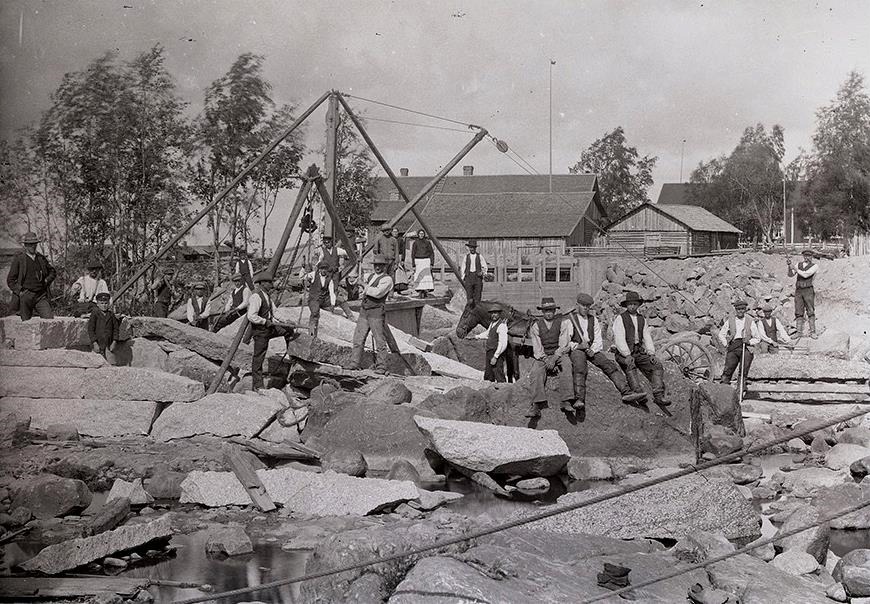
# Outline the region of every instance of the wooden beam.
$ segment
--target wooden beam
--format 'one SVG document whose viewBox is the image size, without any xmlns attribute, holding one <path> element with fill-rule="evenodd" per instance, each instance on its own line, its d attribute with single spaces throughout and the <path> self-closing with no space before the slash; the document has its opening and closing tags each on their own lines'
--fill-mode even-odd
<svg viewBox="0 0 870 604">
<path fill-rule="evenodd" d="M 231 447 L 226 447 L 225 454 L 225 458 L 227 462 L 236 476 L 245 488 L 252 501 L 262 512 L 270 512 L 277 508 L 267 493 L 265 487 L 250 464 L 240 455 L 238 451 Z"/>
<path fill-rule="evenodd" d="M 339 109 L 335 91 L 331 91 L 328 101 L 328 107 L 326 115 L 326 142 L 324 155 L 325 187 L 329 194 L 330 200 L 336 197 L 338 163 L 337 158 L 337 144 L 338 140 L 337 131 L 339 123 Z M 335 231 L 335 224 L 338 220 L 335 214 L 331 214 L 328 209 L 324 212 L 322 230 L 323 235 L 332 236 Z"/>
<path fill-rule="evenodd" d="M 5 577 L 0 580 L 0 597 L 6 598 L 43 600 L 47 598 L 78 598 L 109 593 L 124 596 L 133 596 L 142 589 L 147 588 L 150 583 L 149 578 L 108 577 L 100 576 L 94 576 L 86 578 L 52 577 Z"/>
<path fill-rule="evenodd" d="M 230 437 L 230 442 L 243 446 L 255 454 L 261 457 L 268 457 L 276 459 L 286 459 L 304 461 L 316 461 L 320 459 L 320 454 L 316 451 L 299 443 L 293 443 L 287 442 L 279 444 L 273 443 L 259 439 L 250 439 L 239 437 Z"/>
</svg>

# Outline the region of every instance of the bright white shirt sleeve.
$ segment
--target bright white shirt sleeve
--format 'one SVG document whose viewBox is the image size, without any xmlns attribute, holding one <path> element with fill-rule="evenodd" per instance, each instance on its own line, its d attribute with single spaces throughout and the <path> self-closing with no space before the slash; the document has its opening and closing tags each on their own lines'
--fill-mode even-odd
<svg viewBox="0 0 870 604">
<path fill-rule="evenodd" d="M 728 344 L 727 338 L 729 329 L 729 319 L 726 319 L 723 324 L 718 333 L 718 337 L 720 342 L 723 346 L 727 346 Z"/>
<path fill-rule="evenodd" d="M 591 347 L 588 352 L 593 355 L 598 353 L 602 351 L 603 347 L 603 343 L 601 329 L 601 322 L 596 319 L 593 333 L 594 339 Z"/>
<path fill-rule="evenodd" d="M 770 344 L 776 344 L 776 342 L 767 335 L 764 327 L 764 323 L 762 319 L 756 321 L 757 329 L 760 340 L 766 342 Z"/>
<path fill-rule="evenodd" d="M 776 325 L 777 331 L 777 336 L 779 340 L 786 344 L 790 344 L 792 340 L 788 334 L 786 329 L 778 318 L 775 318 Z"/>
<path fill-rule="evenodd" d="M 560 326 L 559 345 L 559 349 L 563 351 L 567 350 L 570 346 L 574 330 L 573 324 L 568 317 L 563 317 Z"/>
<path fill-rule="evenodd" d="M 201 299 L 201 305 L 203 309 L 202 314 L 201 312 L 200 318 L 203 318 L 211 316 L 211 305 L 208 297 L 203 296 Z"/>
<path fill-rule="evenodd" d="M 247 315 L 249 322 L 253 324 L 262 325 L 266 323 L 266 319 L 260 316 L 259 312 L 262 302 L 262 297 L 258 294 L 256 295 L 251 295 L 248 302 Z"/>
<path fill-rule="evenodd" d="M 760 336 L 757 322 L 751 320 L 750 331 L 750 338 L 749 345 L 757 345 L 760 341 Z M 747 317 L 746 320 L 750 320 Z"/>
<path fill-rule="evenodd" d="M 468 255 L 466 254 L 460 259 L 459 266 L 459 267 L 460 276 L 463 280 L 465 276 L 466 264 L 466 259 Z"/>
<path fill-rule="evenodd" d="M 644 346 L 647 354 L 651 355 L 655 355 L 655 347 L 653 339 L 651 333 L 651 329 L 647 321 L 644 322 L 643 338 Z"/>
<path fill-rule="evenodd" d="M 332 278 L 327 278 L 327 284 L 330 300 L 330 304 L 335 307 L 337 299 L 334 282 Z"/>
<path fill-rule="evenodd" d="M 488 266 L 485 258 L 481 255 L 479 253 L 478 258 L 480 262 L 480 271 L 485 275 L 488 271 Z"/>
<path fill-rule="evenodd" d="M 631 352 L 626 341 L 625 330 L 621 316 L 622 315 L 617 315 L 612 325 L 612 330 L 614 338 L 614 344 L 619 352 L 624 356 L 630 356 Z"/>
<path fill-rule="evenodd" d="M 191 298 L 188 298 L 186 305 L 186 313 L 187 319 L 189 324 L 193 324 L 195 322 L 195 318 L 194 311 Z"/>
<path fill-rule="evenodd" d="M 500 321 L 497 326 L 498 341 L 496 349 L 493 355 L 494 358 L 497 358 L 506 350 L 508 342 L 508 327 L 506 321 Z"/>
<path fill-rule="evenodd" d="M 797 274 L 803 278 L 808 278 L 812 276 L 817 272 L 819 265 L 814 263 L 809 269 L 805 270 L 801 270 L 799 264 L 796 270 Z"/>
<path fill-rule="evenodd" d="M 531 340 L 534 358 L 540 360 L 546 356 L 544 352 L 543 346 L 540 340 L 538 325 L 537 321 L 535 321 L 529 331 L 529 335 Z"/>
<path fill-rule="evenodd" d="M 367 284 L 362 295 L 368 295 L 377 299 L 383 298 L 389 294 L 393 286 L 392 278 L 388 276 L 384 276 L 379 282 L 375 288 Z"/>
</svg>

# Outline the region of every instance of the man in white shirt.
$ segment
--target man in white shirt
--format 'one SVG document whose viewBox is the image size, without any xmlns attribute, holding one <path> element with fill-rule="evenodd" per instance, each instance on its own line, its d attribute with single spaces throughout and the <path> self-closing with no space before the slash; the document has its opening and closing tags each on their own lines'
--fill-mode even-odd
<svg viewBox="0 0 870 604">
<path fill-rule="evenodd" d="M 101 278 L 102 263 L 96 260 L 90 260 L 87 266 L 87 273 L 74 282 L 70 291 L 71 295 L 77 297 L 77 303 L 74 310 L 74 316 L 80 316 L 91 311 L 92 306 L 95 304 L 97 294 L 110 292 L 105 280 Z"/>
<path fill-rule="evenodd" d="M 245 313 L 247 308 L 251 292 L 244 280 L 243 274 L 236 272 L 231 278 L 233 284 L 228 298 L 225 304 L 223 313 L 218 317 L 213 326 L 213 331 L 218 332 L 223 328 L 231 324 Z"/>
<path fill-rule="evenodd" d="M 271 298 L 273 283 L 273 277 L 266 271 L 254 276 L 255 289 L 249 298 L 246 315 L 251 325 L 251 333 L 254 343 L 254 348 L 252 362 L 252 389 L 257 390 L 262 389 L 264 384 L 262 373 L 262 368 L 268 349 L 269 339 L 276 337 L 284 337 L 286 345 L 291 340 L 295 332 L 294 326 L 274 321 L 274 304 Z"/>
<path fill-rule="evenodd" d="M 754 357 L 750 347 L 759 344 L 760 340 L 757 323 L 746 315 L 747 302 L 743 300 L 738 300 L 733 303 L 735 315 L 726 319 L 718 333 L 718 337 L 721 344 L 726 347 L 726 357 L 721 382 L 726 384 L 730 383 L 734 372 L 742 360 L 742 370 L 741 377 L 744 383 Z"/>
<path fill-rule="evenodd" d="M 353 337 L 353 344 L 351 364 L 347 368 L 353 370 L 361 368 L 362 358 L 366 339 L 371 331 L 375 349 L 375 371 L 386 373 L 386 358 L 389 351 L 385 335 L 385 306 L 387 299 L 393 288 L 393 279 L 385 272 L 390 260 L 381 254 L 376 254 L 373 259 L 374 273 L 367 278 L 360 293 L 361 302 L 359 315 Z"/>
<path fill-rule="evenodd" d="M 503 356 L 508 344 L 508 330 L 507 319 L 502 316 L 502 306 L 496 302 L 489 310 L 490 321 L 489 328 L 472 338 L 486 340 L 485 352 L 486 356 L 486 365 L 484 371 L 484 381 L 506 382 L 505 371 L 505 360 Z"/>
<path fill-rule="evenodd" d="M 646 397 L 645 392 L 632 392 L 623 373 L 615 361 L 607 357 L 603 350 L 603 341 L 600 322 L 589 311 L 594 301 L 589 294 L 581 293 L 576 297 L 577 305 L 567 316 L 573 326 L 570 357 L 573 369 L 574 389 L 576 397 L 575 409 L 585 409 L 586 386 L 588 363 L 592 363 L 602 371 L 614 385 L 622 396 L 622 402 L 629 404 Z"/>
<path fill-rule="evenodd" d="M 571 417 L 575 410 L 574 406 L 575 398 L 572 368 L 569 354 L 573 327 L 569 319 L 562 316 L 556 317 L 556 312 L 559 308 L 552 297 L 544 297 L 537 309 L 542 311 L 543 317 L 534 322 L 529 331 L 535 362 L 530 372 L 532 391 L 531 405 L 525 416 L 533 420 L 541 416 L 541 409 L 547 406 L 547 396 L 545 386 L 547 375 L 557 375 L 559 382 L 560 409 Z"/>
<path fill-rule="evenodd" d="M 791 343 L 791 339 L 778 317 L 773 316 L 774 307 L 771 303 L 767 303 L 762 307 L 763 317 L 758 320 L 758 334 L 761 341 L 758 345 L 759 353 L 776 354 L 780 343 L 787 345 Z"/>
<path fill-rule="evenodd" d="M 198 282 L 193 285 L 193 290 L 188 297 L 186 308 L 186 314 L 189 325 L 208 330 L 208 320 L 210 316 L 210 309 L 206 290 L 206 286 L 204 282 Z"/>
<path fill-rule="evenodd" d="M 810 249 L 802 251 L 803 259 L 795 269 L 792 265 L 791 259 L 787 257 L 788 277 L 796 276 L 795 301 L 796 336 L 802 338 L 805 313 L 809 323 L 810 338 L 816 339 L 815 307 L 814 298 L 814 277 L 818 270 L 818 265 L 812 262 L 813 253 Z"/>
<path fill-rule="evenodd" d="M 473 239 L 469 239 L 466 244 L 468 251 L 459 264 L 460 273 L 467 297 L 467 306 L 472 309 L 479 304 L 482 298 L 483 280 L 488 270 L 488 266 L 483 256 L 477 253 L 477 241 Z"/>
<path fill-rule="evenodd" d="M 316 272 L 306 274 L 306 278 L 310 283 L 308 290 L 308 307 L 310 312 L 308 330 L 312 337 L 317 337 L 320 313 L 321 309 L 333 310 L 337 301 L 336 285 L 332 275 L 332 268 L 329 262 L 322 260 L 318 264 Z"/>
<path fill-rule="evenodd" d="M 670 402 L 665 400 L 665 390 L 662 365 L 655 355 L 655 348 L 650 329 L 643 316 L 638 314 L 638 308 L 644 301 L 635 291 L 628 291 L 620 305 L 627 309 L 615 318 L 612 325 L 615 346 L 617 350 L 616 361 L 623 370 L 632 391 L 638 393 L 643 392 L 637 373 L 638 369 L 649 381 L 652 388 L 653 402 L 661 408 L 669 406 Z"/>
</svg>

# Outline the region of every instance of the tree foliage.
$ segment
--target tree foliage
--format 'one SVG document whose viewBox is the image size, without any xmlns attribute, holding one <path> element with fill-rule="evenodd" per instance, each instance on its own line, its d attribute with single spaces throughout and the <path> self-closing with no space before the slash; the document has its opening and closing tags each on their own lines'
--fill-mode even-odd
<svg viewBox="0 0 870 604">
<path fill-rule="evenodd" d="M 597 173 L 601 195 L 601 200 L 611 220 L 618 218 L 632 209 L 649 200 L 648 189 L 653 184 L 652 171 L 657 161 L 658 157 L 646 155 L 641 157 L 636 147 L 628 146 L 624 130 L 621 126 L 594 142 L 582 152 L 579 161 L 569 169 L 571 173 Z"/>
</svg>

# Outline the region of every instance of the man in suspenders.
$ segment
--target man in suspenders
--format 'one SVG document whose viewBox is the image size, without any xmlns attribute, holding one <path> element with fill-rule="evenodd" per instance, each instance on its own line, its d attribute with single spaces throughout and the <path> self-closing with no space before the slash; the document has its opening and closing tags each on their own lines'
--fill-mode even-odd
<svg viewBox="0 0 870 604">
<path fill-rule="evenodd" d="M 644 301 L 635 291 L 628 291 L 620 305 L 627 309 L 615 318 L 612 327 L 614 342 L 617 351 L 616 360 L 625 373 L 629 385 L 633 392 L 644 392 L 639 382 L 638 369 L 650 381 L 653 394 L 653 402 L 660 407 L 670 406 L 670 402 L 664 399 L 665 393 L 662 363 L 655 357 L 655 349 L 650 330 L 643 316 L 638 314 L 638 308 Z"/>
<path fill-rule="evenodd" d="M 577 398 L 574 408 L 579 410 L 585 407 L 586 385 L 589 362 L 599 368 L 614 385 L 622 396 L 622 402 L 629 404 L 646 397 L 645 392 L 632 392 L 624 375 L 615 361 L 607 357 L 603 350 L 603 341 L 600 322 L 589 311 L 594 301 L 590 294 L 580 293 L 577 297 L 576 308 L 567 316 L 573 326 L 573 332 L 570 357 L 573 369 L 574 391 Z"/>
<path fill-rule="evenodd" d="M 762 307 L 763 317 L 758 320 L 758 335 L 761 341 L 758 346 L 760 353 L 777 354 L 780 343 L 787 344 L 791 344 L 791 339 L 778 317 L 773 316 L 774 307 L 771 303 L 767 303 Z"/>
<path fill-rule="evenodd" d="M 244 280 L 243 274 L 238 272 L 232 275 L 232 280 L 233 286 L 230 292 L 230 296 L 226 301 L 223 313 L 218 317 L 213 326 L 213 331 L 217 332 L 221 329 L 231 324 L 245 313 L 251 293 L 251 292 Z"/>
<path fill-rule="evenodd" d="M 257 390 L 262 389 L 264 384 L 262 373 L 262 368 L 268 349 L 269 339 L 276 337 L 284 337 L 285 343 L 289 343 L 295 332 L 292 326 L 278 323 L 274 321 L 274 305 L 271 298 L 273 283 L 272 277 L 266 272 L 254 276 L 255 288 L 248 301 L 247 316 L 251 326 L 251 335 L 254 342 L 254 347 L 251 372 L 252 376 L 252 389 Z"/>
<path fill-rule="evenodd" d="M 198 282 L 193 285 L 193 290 L 188 298 L 186 308 L 186 314 L 189 325 L 208 330 L 208 321 L 210 314 L 205 282 Z"/>
<path fill-rule="evenodd" d="M 331 266 L 326 260 L 320 260 L 316 272 L 307 274 L 305 279 L 310 279 L 310 284 L 308 290 L 308 307 L 310 312 L 308 329 L 311 336 L 316 338 L 318 331 L 319 319 L 321 309 L 333 310 L 337 301 L 336 285 L 333 275 Z"/>
<path fill-rule="evenodd" d="M 813 254 L 812 250 L 803 250 L 803 260 L 797 265 L 796 269 L 792 266 L 791 259 L 787 257 L 788 277 L 796 276 L 795 301 L 796 337 L 802 337 L 804 324 L 804 313 L 809 323 L 809 334 L 811 338 L 816 339 L 815 307 L 814 292 L 814 277 L 818 270 L 818 265 L 812 262 Z"/>
<path fill-rule="evenodd" d="M 487 329 L 471 339 L 482 339 L 486 341 L 485 350 L 485 358 L 484 381 L 506 382 L 505 369 L 505 360 L 503 354 L 507 348 L 508 340 L 508 328 L 507 321 L 502 315 L 502 305 L 495 303 L 489 310 L 490 325 Z"/>
<path fill-rule="evenodd" d="M 392 278 L 385 272 L 390 260 L 380 254 L 376 254 L 373 259 L 374 273 L 368 277 L 360 293 L 361 301 L 360 310 L 353 338 L 352 360 L 348 370 L 360 369 L 366 339 L 371 331 L 376 351 L 375 358 L 375 371 L 385 372 L 385 364 L 388 347 L 384 334 L 385 305 L 393 286 Z"/>
<path fill-rule="evenodd" d="M 574 330 L 569 319 L 562 316 L 556 317 L 555 313 L 558 307 L 552 297 L 544 297 L 538 309 L 542 311 L 543 317 L 534 322 L 529 331 L 534 357 L 536 361 L 530 373 L 530 378 L 532 385 L 532 401 L 525 416 L 532 419 L 540 417 L 541 409 L 548 403 L 545 385 L 547 375 L 557 375 L 559 381 L 560 409 L 567 414 L 573 414 L 575 410 L 575 398 L 571 362 L 569 357 L 571 337 Z"/>
<path fill-rule="evenodd" d="M 719 341 L 726 349 L 726 354 L 724 368 L 720 383 L 728 384 L 741 361 L 743 366 L 742 373 L 744 380 L 749 371 L 753 358 L 751 347 L 760 341 L 757 324 L 750 317 L 746 316 L 747 302 L 743 300 L 738 300 L 733 303 L 735 315 L 725 320 L 718 334 Z"/>
<path fill-rule="evenodd" d="M 459 266 L 460 272 L 467 297 L 467 305 L 470 309 L 475 307 L 481 302 L 484 276 L 488 272 L 488 267 L 485 260 L 481 255 L 477 253 L 477 241 L 473 239 L 469 239 L 466 244 L 468 251 L 464 256 Z"/>
</svg>

